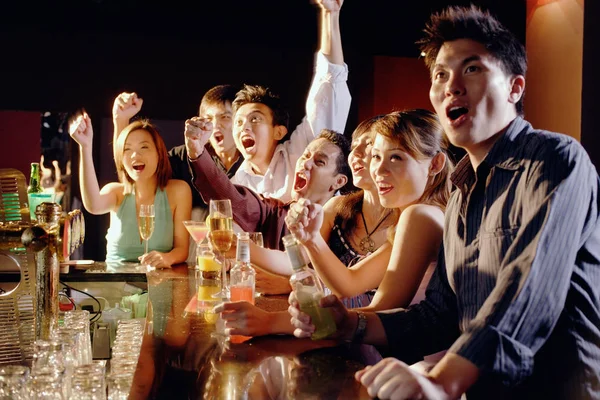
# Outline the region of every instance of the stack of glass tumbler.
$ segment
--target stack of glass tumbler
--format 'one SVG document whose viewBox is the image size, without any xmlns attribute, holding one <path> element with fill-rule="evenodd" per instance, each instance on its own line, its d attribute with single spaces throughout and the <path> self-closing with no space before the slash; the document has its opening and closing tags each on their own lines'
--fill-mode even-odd
<svg viewBox="0 0 600 400">
<path fill-rule="evenodd" d="M 132 383 L 141 346 L 144 327 L 142 320 L 123 320 L 118 323 L 110 367 L 110 374 L 105 374 L 105 360 L 92 361 L 92 350 L 89 329 L 89 312 L 80 310 L 65 312 L 64 325 L 53 329 L 50 340 L 35 340 L 31 370 L 25 366 L 16 365 L 0 367 L 0 399 L 49 399 L 63 400 L 67 399 L 90 400 L 106 400 L 108 387 L 108 400 L 127 399 Z"/>
<path fill-rule="evenodd" d="M 125 319 L 118 322 L 115 340 L 113 344 L 110 365 L 110 374 L 107 375 L 109 400 L 126 400 L 128 397 L 139 357 L 144 329 L 144 321 L 139 319 Z"/>
</svg>

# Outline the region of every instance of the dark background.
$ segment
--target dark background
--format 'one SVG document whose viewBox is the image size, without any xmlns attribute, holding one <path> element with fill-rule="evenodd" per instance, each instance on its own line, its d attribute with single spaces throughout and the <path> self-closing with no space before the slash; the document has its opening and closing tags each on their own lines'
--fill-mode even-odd
<svg viewBox="0 0 600 400">
<path fill-rule="evenodd" d="M 174 1 L 151 2 L 138 0 L 78 0 L 74 1 L 22 2 L 2 5 L 0 46 L 3 52 L 0 109 L 71 111 L 82 105 L 97 116 L 109 116 L 113 98 L 122 91 L 137 91 L 145 100 L 143 113 L 152 118 L 181 120 L 195 114 L 203 93 L 212 86 L 223 83 L 255 83 L 270 86 L 286 100 L 291 110 L 293 127 L 303 116 L 304 102 L 312 74 L 313 55 L 317 47 L 317 7 L 308 0 Z M 435 0 L 346 0 L 341 12 L 341 26 L 344 51 L 350 70 L 349 86 L 354 97 L 361 94 L 361 77 L 368 73 L 373 55 L 419 57 L 415 43 L 431 12 L 441 9 L 450 2 Z M 488 0 L 473 2 L 489 9 L 524 41 L 526 9 L 524 0 Z M 356 101 L 347 126 L 351 130 L 356 124 Z M 470 1 L 453 1 L 452 4 L 468 5 Z"/>
<path fill-rule="evenodd" d="M 122 91 L 135 91 L 145 100 L 142 115 L 153 119 L 173 121 L 173 126 L 195 114 L 204 91 L 217 84 L 260 84 L 271 87 L 287 102 L 291 115 L 290 126 L 295 126 L 304 114 L 304 103 L 312 75 L 314 53 L 318 44 L 318 10 L 308 0 L 187 1 L 96 0 L 3 2 L 0 16 L 0 110 L 70 112 L 84 106 L 96 121 L 107 123 L 114 97 Z M 348 135 L 358 123 L 358 106 L 370 100 L 374 60 L 375 56 L 419 57 L 415 43 L 431 12 L 440 10 L 449 4 L 468 5 L 471 1 L 409 0 L 346 0 L 341 13 L 341 28 L 345 59 L 350 71 L 348 82 L 353 99 L 346 130 Z M 598 21 L 600 1 L 585 0 L 585 11 L 582 110 L 582 141 L 596 165 L 600 165 L 600 139 L 596 133 L 597 92 L 600 87 L 598 58 L 600 38 Z M 526 0 L 480 0 L 473 3 L 491 11 L 525 43 Z M 96 217 L 85 215 L 90 225 L 99 224 L 98 232 L 89 231 L 85 257 L 101 259 L 108 216 Z M 96 138 L 104 148 L 95 145 L 96 162 L 111 173 L 99 176 L 100 183 L 115 179 L 108 137 Z M 110 127 L 103 126 L 102 131 L 110 136 Z M 77 152 L 71 151 L 75 167 Z M 79 190 L 74 178 L 74 194 Z M 168 140 L 183 143 L 176 137 Z"/>
</svg>

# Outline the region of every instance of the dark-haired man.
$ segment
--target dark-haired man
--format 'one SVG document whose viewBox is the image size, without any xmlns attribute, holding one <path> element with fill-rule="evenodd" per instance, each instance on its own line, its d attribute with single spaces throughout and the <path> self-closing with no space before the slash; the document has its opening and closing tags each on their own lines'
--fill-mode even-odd
<svg viewBox="0 0 600 400">
<path fill-rule="evenodd" d="M 241 154 L 237 149 L 233 139 L 232 128 L 233 115 L 232 104 L 238 89 L 232 85 L 218 85 L 208 90 L 203 97 L 200 104 L 198 116 L 185 121 L 185 133 L 197 129 L 199 119 L 210 121 L 213 127 L 209 141 L 206 145 L 206 148 L 217 167 L 223 171 L 230 179 L 234 176 L 243 161 Z M 169 152 L 174 178 L 185 180 L 193 186 L 193 180 L 185 144 L 172 148 Z M 192 188 L 193 196 L 193 207 L 201 207 L 205 209 L 206 205 L 202 200 L 198 192 Z M 205 213 L 196 218 L 204 219 Z"/>
<path fill-rule="evenodd" d="M 262 232 L 266 249 L 283 249 L 281 239 L 287 232 L 285 218 L 290 204 L 275 199 L 265 198 L 243 185 L 234 185 L 212 162 L 204 149 L 210 132 L 210 123 L 206 123 L 204 131 L 189 134 L 186 140 L 194 174 L 194 185 L 205 201 L 223 199 L 231 199 L 234 220 L 244 232 Z M 294 176 L 303 184 L 296 182 L 292 191 L 292 201 L 305 198 L 322 205 L 348 183 L 351 172 L 346 161 L 350 150 L 349 143 L 343 135 L 329 130 L 323 130 L 305 149 L 302 155 L 297 159 Z"/>
<path fill-rule="evenodd" d="M 210 121 L 212 125 L 212 132 L 206 148 L 216 166 L 220 169 L 231 179 L 237 171 L 243 161 L 243 157 L 237 149 L 232 134 L 232 104 L 238 89 L 232 85 L 218 85 L 208 90 L 203 96 L 199 107 L 198 116 L 185 120 L 185 134 L 196 131 L 201 121 Z M 193 186 L 192 170 L 189 163 L 185 144 L 173 147 L 168 153 L 174 179 L 184 180 L 189 184 L 192 190 L 192 220 L 203 221 L 208 214 L 207 205 Z M 114 144 L 119 133 L 141 109 L 144 100 L 135 93 L 125 93 L 120 94 L 114 101 L 113 110 L 114 138 Z M 196 257 L 196 243 L 191 240 L 188 255 L 188 262 L 195 262 Z"/>
<path fill-rule="evenodd" d="M 351 97 L 347 85 L 348 68 L 344 62 L 340 32 L 339 15 L 344 0 L 316 0 L 320 10 L 320 48 L 316 56 L 316 64 L 313 80 L 306 102 L 306 115 L 286 141 L 282 142 L 288 132 L 289 116 L 279 97 L 266 87 L 246 85 L 237 94 L 233 104 L 234 117 L 233 134 L 238 150 L 242 153 L 244 160 L 232 181 L 237 184 L 241 184 L 266 197 L 286 202 L 291 199 L 292 187 L 294 180 L 294 165 L 307 146 L 324 128 L 343 133 L 350 108 Z"/>
<path fill-rule="evenodd" d="M 468 398 L 495 399 L 600 399 L 600 220 L 599 177 L 584 149 L 570 137 L 533 128 L 520 116 L 525 85 L 526 59 L 524 47 L 494 18 L 476 8 L 451 8 L 432 16 L 420 45 L 431 73 L 430 99 L 451 142 L 468 153 L 458 164 L 452 178 L 456 188 L 447 206 L 443 246 L 437 268 L 428 287 L 425 300 L 407 309 L 377 314 L 346 311 L 336 297 L 326 298 L 322 304 L 334 308 L 340 337 L 385 346 L 395 356 L 358 372 L 356 376 L 372 395 L 382 399 L 425 398 L 443 399 L 460 397 L 465 391 Z M 449 351 L 430 372 L 422 374 L 406 365 L 445 348 Z M 306 316 L 291 306 L 297 336 L 308 336 L 313 328 Z"/>
<path fill-rule="evenodd" d="M 209 141 L 206 145 L 207 149 L 216 165 L 227 174 L 229 178 L 233 177 L 243 160 L 240 153 L 236 148 L 232 133 L 232 104 L 238 89 L 232 85 L 218 85 L 208 90 L 201 99 L 197 117 L 186 120 L 185 125 L 185 131 L 188 132 L 196 130 L 200 120 L 212 122 L 213 130 Z M 205 215 L 206 205 L 197 191 L 193 189 L 192 175 L 185 144 L 169 149 L 169 159 L 173 172 L 173 178 L 186 181 L 192 189 L 192 205 L 197 215 L 192 217 L 196 220 L 202 220 Z M 143 100 L 135 93 L 124 92 L 116 97 L 113 105 L 114 143 L 122 129 L 129 124 L 131 118 L 138 114 L 143 104 Z"/>
</svg>

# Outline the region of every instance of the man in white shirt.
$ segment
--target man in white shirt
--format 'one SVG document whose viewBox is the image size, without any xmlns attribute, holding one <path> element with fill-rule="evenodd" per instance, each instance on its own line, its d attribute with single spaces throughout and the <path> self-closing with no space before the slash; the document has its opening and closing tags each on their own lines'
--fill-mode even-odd
<svg viewBox="0 0 600 400">
<path fill-rule="evenodd" d="M 289 140 L 283 143 L 278 143 L 287 135 L 289 118 L 278 97 L 267 88 L 246 85 L 236 96 L 233 106 L 234 115 L 233 133 L 237 148 L 245 159 L 232 179 L 233 183 L 243 185 L 264 196 L 286 202 L 290 201 L 295 179 L 294 172 L 296 162 L 308 144 L 325 128 L 343 133 L 349 111 L 351 98 L 347 85 L 348 68 L 343 59 L 339 21 L 339 15 L 343 0 L 316 0 L 321 10 L 321 45 L 316 57 L 315 75 L 306 102 L 306 115 L 290 136 Z"/>
</svg>

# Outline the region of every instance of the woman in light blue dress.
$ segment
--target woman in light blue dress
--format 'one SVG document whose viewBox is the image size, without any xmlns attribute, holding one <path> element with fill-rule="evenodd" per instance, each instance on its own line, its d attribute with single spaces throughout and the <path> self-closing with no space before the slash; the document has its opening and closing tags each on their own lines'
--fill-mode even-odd
<svg viewBox="0 0 600 400">
<path fill-rule="evenodd" d="M 91 121 L 87 113 L 83 112 L 70 124 L 70 135 L 79 144 L 80 154 L 80 182 L 83 204 L 87 211 L 96 215 L 110 213 L 110 226 L 107 233 L 107 261 L 135 261 L 156 268 L 165 268 L 177 263 L 185 262 L 188 252 L 189 236 L 182 221 L 190 219 L 191 209 L 191 190 L 185 181 L 171 179 L 171 169 L 165 145 L 156 128 L 147 121 L 135 121 L 121 131 L 114 147 L 115 162 L 120 182 L 110 182 L 100 190 L 93 163 L 92 154 L 93 131 Z M 154 204 L 155 214 L 155 222 L 154 231 L 149 240 L 148 253 L 145 253 L 144 244 L 139 234 L 137 217 L 141 205 Z"/>
</svg>

